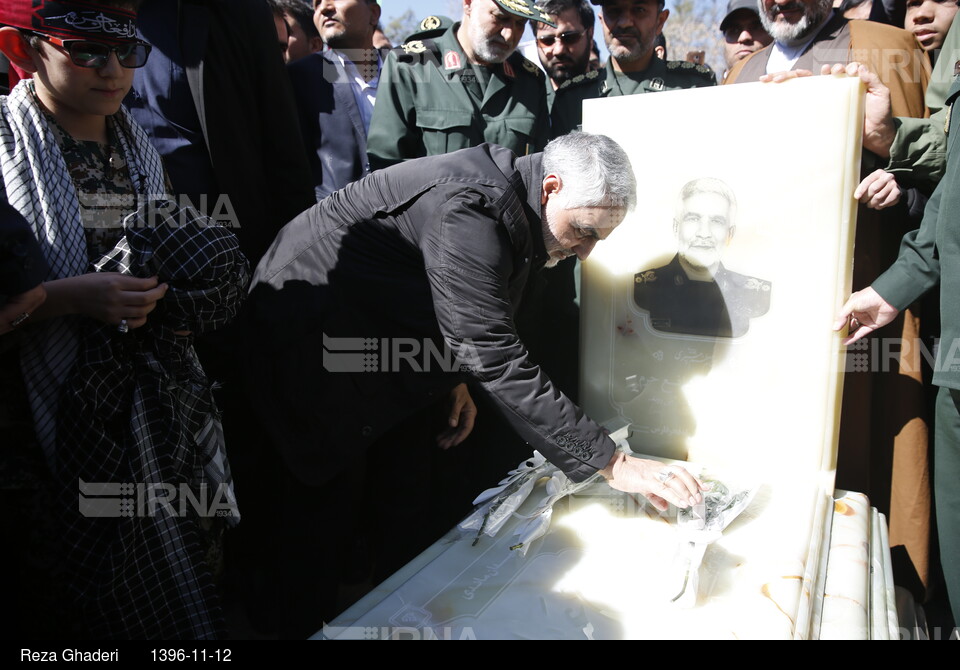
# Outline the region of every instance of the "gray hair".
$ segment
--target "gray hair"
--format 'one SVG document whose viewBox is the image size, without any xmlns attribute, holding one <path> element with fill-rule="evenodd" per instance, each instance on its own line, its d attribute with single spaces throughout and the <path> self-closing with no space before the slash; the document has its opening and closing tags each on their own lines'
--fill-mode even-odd
<svg viewBox="0 0 960 670">
<path fill-rule="evenodd" d="M 725 199 L 729 205 L 729 222 L 732 226 L 736 219 L 737 202 L 734 192 L 726 183 L 719 179 L 708 177 L 702 177 L 688 182 L 681 188 L 676 207 L 676 220 L 680 219 L 685 211 L 685 201 L 695 195 L 701 193 L 712 193 Z"/>
<path fill-rule="evenodd" d="M 627 212 L 635 208 L 637 183 L 630 160 L 623 148 L 607 136 L 582 132 L 573 132 L 557 138 L 548 143 L 543 153 L 543 164 L 544 176 L 553 174 L 559 177 L 563 186 L 560 192 L 564 209 L 585 207 L 623 207 Z"/>
</svg>

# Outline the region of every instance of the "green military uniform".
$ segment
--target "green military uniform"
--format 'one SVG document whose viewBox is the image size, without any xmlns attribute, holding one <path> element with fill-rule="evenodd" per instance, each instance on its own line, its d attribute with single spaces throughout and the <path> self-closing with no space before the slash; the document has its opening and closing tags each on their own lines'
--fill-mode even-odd
<svg viewBox="0 0 960 670">
<path fill-rule="evenodd" d="M 504 63 L 487 66 L 471 65 L 455 35 L 461 23 L 456 23 L 435 40 L 411 41 L 391 51 L 383 67 L 367 143 L 371 169 L 379 169 L 407 159 L 441 154 L 490 142 L 506 147 L 520 155 L 541 151 L 549 138 L 549 120 L 542 71 L 518 52 L 513 53 Z"/>
<path fill-rule="evenodd" d="M 949 90 L 960 70 L 960 22 L 954 21 L 946 37 L 925 93 L 925 103 L 930 113 L 930 118 L 895 117 L 894 122 L 898 132 L 890 149 L 889 163 L 883 168 L 895 175 L 899 181 L 928 191 L 935 187 L 942 177 L 946 166 L 946 144 L 945 125 L 947 110 L 944 103 Z"/>
<path fill-rule="evenodd" d="M 582 104 L 584 100 L 672 90 L 712 86 L 716 85 L 715 75 L 709 67 L 685 61 L 664 61 L 654 56 L 646 70 L 634 73 L 619 73 L 614 69 L 612 56 L 603 70 L 585 73 L 565 82 L 557 89 L 552 111 L 552 136 L 556 137 L 576 130 L 582 121 Z"/>
<path fill-rule="evenodd" d="M 935 430 L 934 487 L 941 561 L 954 619 L 960 624 L 960 513 L 960 487 L 956 486 L 960 478 L 960 310 L 955 297 L 960 291 L 960 153 L 956 144 L 960 126 L 960 111 L 955 107 L 960 95 L 960 76 L 956 76 L 945 97 L 947 151 L 944 175 L 927 204 L 920 228 L 904 236 L 897 262 L 871 285 L 892 306 L 903 310 L 919 297 L 939 284 L 941 328 L 939 349 L 932 382 L 940 388 L 937 403 Z"/>
</svg>

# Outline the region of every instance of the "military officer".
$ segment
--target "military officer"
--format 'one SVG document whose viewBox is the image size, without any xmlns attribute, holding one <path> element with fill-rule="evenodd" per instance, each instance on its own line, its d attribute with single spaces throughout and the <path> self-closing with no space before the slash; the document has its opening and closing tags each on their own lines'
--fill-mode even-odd
<svg viewBox="0 0 960 670">
<path fill-rule="evenodd" d="M 770 304 L 771 282 L 739 274 L 726 269 L 721 262 L 724 248 L 732 241 L 735 229 L 736 198 L 728 185 L 717 179 L 701 178 L 688 183 L 681 189 L 673 228 L 679 244 L 678 253 L 668 265 L 635 274 L 634 299 L 637 306 L 649 312 L 652 327 L 658 331 L 716 337 L 741 337 L 747 333 L 751 319 L 767 314 Z"/>
<path fill-rule="evenodd" d="M 372 169 L 378 169 L 411 158 L 440 154 L 489 142 L 499 144 L 521 155 L 541 151 L 550 135 L 543 74 L 539 68 L 516 51 L 528 19 L 552 23 L 530 0 L 463 0 L 463 20 L 434 39 L 408 41 L 390 53 L 383 68 L 380 90 L 368 137 L 368 152 Z"/>
<path fill-rule="evenodd" d="M 591 0 L 591 4 L 601 6 L 601 25 L 610 56 L 604 69 L 578 76 L 566 82 L 558 88 L 552 111 L 552 135 L 558 136 L 576 129 L 582 123 L 582 101 L 589 99 L 709 86 L 716 85 L 715 73 L 708 67 L 685 61 L 664 61 L 654 57 L 655 42 L 669 15 L 664 0 Z"/>
</svg>

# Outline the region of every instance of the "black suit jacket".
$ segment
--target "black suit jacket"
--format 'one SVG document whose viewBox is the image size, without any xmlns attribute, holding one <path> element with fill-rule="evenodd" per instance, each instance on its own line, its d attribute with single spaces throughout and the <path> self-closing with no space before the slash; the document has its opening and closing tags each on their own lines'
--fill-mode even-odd
<svg viewBox="0 0 960 670">
<path fill-rule="evenodd" d="M 155 26 L 150 29 L 178 30 L 182 59 L 220 192 L 228 195 L 240 226 L 235 232 L 240 240 L 242 250 L 254 266 L 283 225 L 313 204 L 308 165 L 303 151 L 292 92 L 276 42 L 270 11 L 263 0 L 179 0 L 179 26 Z"/>
<path fill-rule="evenodd" d="M 373 173 L 325 199 L 287 225 L 257 267 L 249 302 L 248 357 L 244 364 L 258 407 L 289 469 L 305 483 L 318 485 L 355 463 L 375 438 L 468 377 L 492 399 L 520 436 L 578 482 L 607 465 L 615 449 L 612 440 L 553 385 L 530 358 L 515 329 L 513 315 L 531 272 L 542 267 L 546 259 L 540 210 L 541 154 L 519 158 L 500 146 L 484 144 L 476 148 L 405 162 Z M 461 355 L 445 366 L 426 353 L 446 344 Z"/>
<path fill-rule="evenodd" d="M 289 64 L 288 68 L 299 115 L 300 127 L 307 150 L 317 201 L 370 173 L 366 150 L 366 133 L 346 71 L 336 58 L 316 53 Z"/>
</svg>

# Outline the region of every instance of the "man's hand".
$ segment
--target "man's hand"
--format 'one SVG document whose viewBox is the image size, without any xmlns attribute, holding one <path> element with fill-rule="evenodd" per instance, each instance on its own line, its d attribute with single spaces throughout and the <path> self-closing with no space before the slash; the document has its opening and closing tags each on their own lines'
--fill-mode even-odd
<svg viewBox="0 0 960 670">
<path fill-rule="evenodd" d="M 895 319 L 900 311 L 887 303 L 871 286 L 855 293 L 848 299 L 834 323 L 833 329 L 838 332 L 849 323 L 851 334 L 843 341 L 843 345 L 848 345 L 858 340 L 877 329 L 889 323 Z"/>
<path fill-rule="evenodd" d="M 0 335 L 7 333 L 28 322 L 31 315 L 42 305 L 46 298 L 45 287 L 41 284 L 29 290 L 10 298 L 6 304 L 0 310 Z M 20 320 L 16 326 L 12 323 L 16 320 Z M 26 315 L 26 319 L 22 319 L 23 315 Z"/>
<path fill-rule="evenodd" d="M 824 65 L 821 69 L 821 75 L 844 75 L 859 77 L 867 86 L 865 109 L 863 144 L 865 148 L 883 158 L 888 158 L 892 144 L 896 134 L 896 128 L 894 124 L 889 90 L 881 81 L 877 75 L 858 62 L 852 62 L 845 64 Z M 787 80 L 811 76 L 813 73 L 807 70 L 796 70 L 760 76 L 760 81 L 772 83 L 781 83 Z"/>
<path fill-rule="evenodd" d="M 477 413 L 477 409 L 467 388 L 466 384 L 462 383 L 451 390 L 449 397 L 448 427 L 437 438 L 437 443 L 440 448 L 446 450 L 461 443 L 472 431 Z"/>
<path fill-rule="evenodd" d="M 699 480 L 682 467 L 675 465 L 667 465 L 658 461 L 639 459 L 617 451 L 606 468 L 600 471 L 612 488 L 629 493 L 641 493 L 659 510 L 666 511 L 669 503 L 681 508 L 686 508 L 702 501 L 701 491 L 706 489 Z"/>
<path fill-rule="evenodd" d="M 117 325 L 124 319 L 130 329 L 145 325 L 148 316 L 167 292 L 169 285 L 159 283 L 157 277 L 139 278 L 113 272 L 96 272 L 46 282 L 48 300 L 38 312 L 40 319 L 72 314 L 82 314 L 108 324 Z"/>
<path fill-rule="evenodd" d="M 883 158 L 889 158 L 891 147 L 896 134 L 891 105 L 890 90 L 883 84 L 879 77 L 865 66 L 855 61 L 844 65 L 823 66 L 821 74 L 845 74 L 859 77 L 867 88 L 865 103 L 865 114 L 863 136 L 863 147 Z"/>
<path fill-rule="evenodd" d="M 902 193 L 894 175 L 882 169 L 878 169 L 866 177 L 855 190 L 854 197 L 869 208 L 880 210 L 897 204 L 900 200 Z"/>
</svg>

